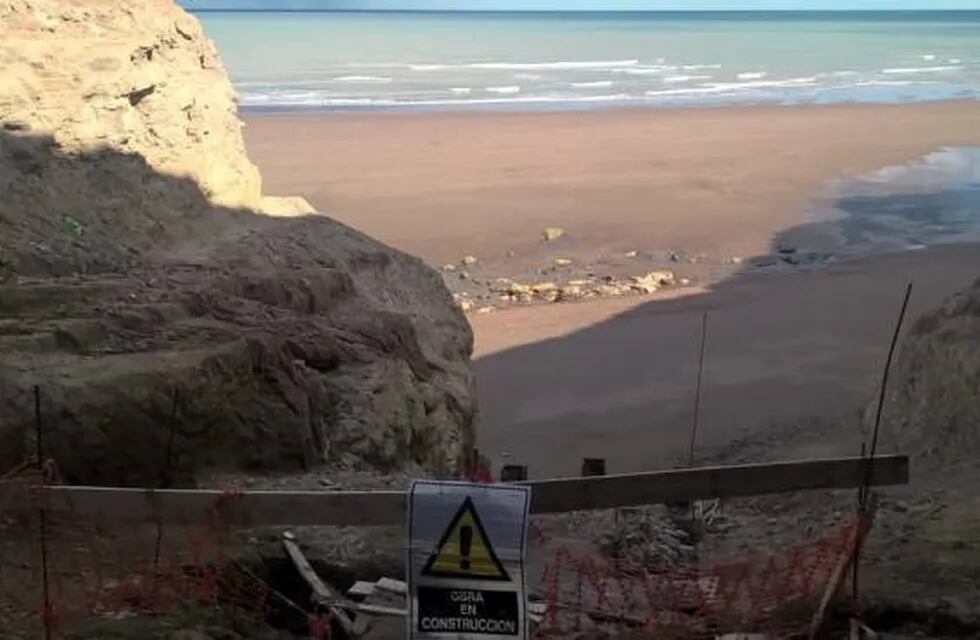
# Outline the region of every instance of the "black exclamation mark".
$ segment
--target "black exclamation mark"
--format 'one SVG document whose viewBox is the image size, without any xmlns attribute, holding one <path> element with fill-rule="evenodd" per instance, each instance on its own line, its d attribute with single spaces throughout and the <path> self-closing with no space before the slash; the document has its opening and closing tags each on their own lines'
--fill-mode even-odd
<svg viewBox="0 0 980 640">
<path fill-rule="evenodd" d="M 462 570 L 467 571 L 470 569 L 471 565 L 470 557 L 472 538 L 472 526 L 462 526 L 460 529 L 460 566 Z"/>
</svg>

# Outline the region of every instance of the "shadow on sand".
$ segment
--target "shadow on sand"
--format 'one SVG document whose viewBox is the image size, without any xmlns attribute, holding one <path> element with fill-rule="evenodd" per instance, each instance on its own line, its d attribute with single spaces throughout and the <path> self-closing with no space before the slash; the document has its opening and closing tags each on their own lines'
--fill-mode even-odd
<svg viewBox="0 0 980 640">
<path fill-rule="evenodd" d="M 875 390 L 907 280 L 916 282 L 909 318 L 913 319 L 980 275 L 980 250 L 968 243 L 980 228 L 980 190 L 969 184 L 917 191 L 847 194 L 833 202 L 838 219 L 804 224 L 781 232 L 771 240 L 771 254 L 747 260 L 737 273 L 696 295 L 641 303 L 613 317 L 599 311 L 604 302 L 581 302 L 584 319 L 563 336 L 487 355 L 476 362 L 482 416 L 479 447 L 496 461 L 528 464 L 531 477 L 575 474 L 583 457 L 606 457 L 611 473 L 669 466 L 686 459 L 692 430 L 701 314 L 708 313 L 708 334 L 698 442 L 698 456 L 705 460 L 735 442 L 755 443 L 762 457 L 779 458 L 858 454 L 861 439 L 858 415 Z M 961 242 L 911 251 L 887 250 L 953 240 Z M 547 320 L 553 307 L 541 307 L 538 317 Z M 494 320 L 506 331 L 506 311 Z M 894 447 L 884 435 L 883 447 Z"/>
</svg>

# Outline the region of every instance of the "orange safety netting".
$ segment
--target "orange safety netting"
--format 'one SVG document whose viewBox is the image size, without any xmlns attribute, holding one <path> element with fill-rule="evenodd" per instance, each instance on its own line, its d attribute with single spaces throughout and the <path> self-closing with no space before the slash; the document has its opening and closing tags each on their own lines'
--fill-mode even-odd
<svg viewBox="0 0 980 640">
<path fill-rule="evenodd" d="M 544 637 L 569 637 L 587 632 L 587 637 L 602 637 L 603 629 L 616 636 L 625 627 L 637 630 L 633 637 L 686 638 L 757 632 L 779 637 L 793 636 L 806 631 L 825 593 L 840 588 L 846 573 L 843 569 L 868 530 L 870 519 L 858 518 L 840 526 L 822 538 L 786 548 L 776 553 L 706 566 L 686 567 L 665 572 L 620 564 L 598 555 L 579 555 L 560 547 L 546 565 L 544 578 L 546 611 L 538 633 Z"/>
<path fill-rule="evenodd" d="M 94 620 L 111 621 L 166 615 L 185 608 L 213 612 L 229 625 L 246 626 L 268 621 L 275 607 L 291 607 L 304 623 L 308 638 L 330 639 L 334 620 L 309 602 L 290 602 L 240 560 L 248 545 L 215 518 L 211 525 L 97 524 L 47 510 L 40 499 L 35 513 L 5 509 L 4 498 L 57 479 L 53 465 L 26 465 L 0 477 L 0 626 L 7 638 L 38 638 L 46 623 L 59 636 Z M 534 634 L 539 638 L 620 637 L 628 630 L 632 637 L 685 638 L 756 632 L 782 637 L 804 634 L 828 587 L 839 589 L 843 566 L 869 530 L 870 519 L 856 517 L 817 539 L 772 553 L 735 561 L 666 571 L 619 563 L 599 554 L 578 554 L 565 547 L 552 548 L 542 576 L 543 614 Z M 235 495 L 231 491 L 215 501 L 215 512 Z M 47 601 L 44 596 L 45 573 L 42 552 L 46 557 Z"/>
<path fill-rule="evenodd" d="M 46 626 L 56 638 L 97 621 L 122 623 L 127 619 L 151 619 L 185 609 L 214 623 L 248 627 L 266 619 L 272 607 L 294 607 L 293 616 L 307 621 L 309 637 L 319 640 L 330 638 L 331 617 L 282 598 L 248 566 L 238 561 L 244 544 L 216 519 L 204 525 L 104 524 L 72 518 L 69 513 L 49 511 L 39 496 L 36 513 L 7 507 L 5 500 L 26 495 L 42 496 L 35 489 L 42 482 L 52 485 L 57 479 L 52 465 L 46 465 L 43 473 L 34 465 L 23 465 L 0 477 L 0 625 L 6 638 L 39 638 Z M 236 494 L 228 492 L 215 501 L 215 513 Z"/>
</svg>

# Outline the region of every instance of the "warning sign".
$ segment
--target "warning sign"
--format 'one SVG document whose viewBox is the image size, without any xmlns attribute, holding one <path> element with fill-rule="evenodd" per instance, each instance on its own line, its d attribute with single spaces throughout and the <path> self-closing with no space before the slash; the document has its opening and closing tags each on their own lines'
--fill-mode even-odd
<svg viewBox="0 0 980 640">
<path fill-rule="evenodd" d="M 527 517 L 530 495 L 529 487 L 425 481 L 417 481 L 412 486 L 409 503 L 409 527 L 410 537 L 408 567 L 410 606 L 409 637 L 417 640 L 478 638 L 483 640 L 527 638 L 526 597 L 524 561 Z"/>
<path fill-rule="evenodd" d="M 470 498 L 466 497 L 462 505 L 440 541 L 438 548 L 431 556 L 422 573 L 427 576 L 469 578 L 481 580 L 511 580 L 493 550 L 484 528 Z"/>
</svg>

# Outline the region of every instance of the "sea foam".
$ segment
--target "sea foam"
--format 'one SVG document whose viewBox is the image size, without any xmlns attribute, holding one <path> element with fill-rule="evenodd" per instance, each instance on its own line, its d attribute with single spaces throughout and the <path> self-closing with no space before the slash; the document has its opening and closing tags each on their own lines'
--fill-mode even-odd
<svg viewBox="0 0 980 640">
<path fill-rule="evenodd" d="M 389 77 L 361 75 L 350 75 L 348 76 L 340 76 L 332 79 L 333 82 L 342 83 L 383 84 L 389 84 L 394 80 Z"/>
<path fill-rule="evenodd" d="M 575 88 L 600 88 L 611 87 L 614 83 L 611 81 L 587 81 L 583 82 L 571 82 L 570 85 Z"/>
<path fill-rule="evenodd" d="M 521 86 L 490 86 L 485 89 L 487 92 L 499 94 L 515 94 L 521 91 Z"/>
<path fill-rule="evenodd" d="M 947 65 L 945 66 L 917 67 L 901 68 L 887 68 L 882 70 L 881 73 L 889 75 L 904 75 L 934 73 L 941 73 L 961 70 L 963 67 L 956 65 Z"/>
<path fill-rule="evenodd" d="M 545 69 L 598 69 L 627 67 L 639 65 L 639 59 L 631 59 L 629 60 L 595 61 L 566 61 L 544 62 L 496 62 L 472 63 L 458 66 L 464 68 L 494 70 L 522 70 Z"/>
<path fill-rule="evenodd" d="M 681 83 L 702 80 L 708 80 L 713 77 L 709 75 L 677 75 L 675 76 L 668 76 L 662 79 L 664 83 Z"/>
</svg>

